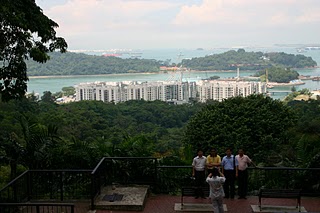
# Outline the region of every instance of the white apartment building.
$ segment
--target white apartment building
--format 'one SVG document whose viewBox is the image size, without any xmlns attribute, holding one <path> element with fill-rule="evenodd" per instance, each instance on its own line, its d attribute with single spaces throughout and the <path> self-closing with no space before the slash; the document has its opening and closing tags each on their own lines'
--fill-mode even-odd
<svg viewBox="0 0 320 213">
<path fill-rule="evenodd" d="M 265 94 L 266 92 L 266 84 L 261 82 L 247 81 L 241 81 L 207 80 L 201 80 L 203 81 L 198 81 L 197 85 L 198 87 L 198 98 L 200 102 L 205 102 L 208 100 L 215 100 L 222 101 L 223 99 L 232 98 L 230 97 L 240 96 L 245 97 L 252 94 Z"/>
<path fill-rule="evenodd" d="M 112 102 L 117 103 L 126 101 L 131 100 L 138 100 L 142 99 L 148 101 L 153 101 L 157 100 L 175 102 L 175 103 L 188 102 L 190 97 L 196 97 L 196 82 L 167 81 L 145 82 L 139 83 L 134 81 L 132 82 L 105 82 L 83 83 L 76 85 L 76 101 L 87 100 L 97 100 L 107 102 Z"/>
<path fill-rule="evenodd" d="M 148 101 L 160 100 L 163 101 L 177 103 L 187 103 L 191 98 L 196 99 L 202 102 L 206 102 L 208 100 L 216 100 L 221 101 L 228 98 L 236 96 L 241 96 L 245 97 L 251 94 L 255 94 L 266 93 L 266 83 L 246 81 L 234 81 L 212 80 L 203 80 L 195 82 L 184 82 L 176 80 L 178 81 L 169 81 L 141 82 L 132 81 L 122 82 L 105 82 L 83 83 L 76 85 L 76 101 L 87 100 L 97 100 L 105 102 L 112 102 L 117 103 L 132 100 L 138 100 L 142 99 Z"/>
</svg>

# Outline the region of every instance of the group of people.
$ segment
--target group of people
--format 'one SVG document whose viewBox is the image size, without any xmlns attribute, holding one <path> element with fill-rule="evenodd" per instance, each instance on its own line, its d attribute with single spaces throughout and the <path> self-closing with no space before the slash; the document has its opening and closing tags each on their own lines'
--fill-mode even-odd
<svg viewBox="0 0 320 213">
<path fill-rule="evenodd" d="M 196 190 L 195 193 L 196 198 L 200 197 L 205 198 L 202 187 L 204 187 L 206 182 L 210 185 L 210 197 L 214 208 L 214 212 L 223 212 L 223 203 L 222 205 L 223 198 L 229 198 L 234 199 L 235 195 L 235 184 L 236 178 L 238 181 L 238 199 L 246 199 L 248 183 L 248 175 L 247 168 L 249 164 L 255 165 L 249 157 L 245 155 L 243 149 L 238 149 L 238 155 L 234 156 L 230 148 L 226 149 L 226 155 L 222 159 L 217 153 L 216 149 L 212 148 L 210 154 L 206 157 L 204 156 L 202 150 L 198 150 L 197 156 L 193 159 L 192 168 L 192 174 L 195 179 Z M 206 173 L 208 174 L 206 178 Z"/>
</svg>

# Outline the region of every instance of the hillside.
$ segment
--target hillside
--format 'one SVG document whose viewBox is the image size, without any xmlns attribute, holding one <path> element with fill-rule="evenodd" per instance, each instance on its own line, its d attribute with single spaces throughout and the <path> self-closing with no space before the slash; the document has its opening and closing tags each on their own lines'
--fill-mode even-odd
<svg viewBox="0 0 320 213">
<path fill-rule="evenodd" d="M 307 57 L 303 55 L 299 55 L 289 54 L 282 52 L 263 53 L 261 52 L 247 52 L 243 49 L 236 50 L 231 50 L 221 54 L 216 54 L 203 57 L 194 58 L 190 59 L 184 59 L 182 62 L 183 66 L 196 70 L 235 70 L 239 67 L 244 70 L 260 70 L 274 66 L 277 66 L 285 68 L 296 68 L 313 67 L 317 65 L 317 64 L 311 57 Z"/>
<path fill-rule="evenodd" d="M 89 75 L 104 74 L 123 73 L 136 72 L 134 73 L 143 72 L 155 72 L 159 71 L 160 64 L 158 61 L 149 59 L 123 59 L 115 57 L 109 57 L 89 55 L 81 53 L 73 53 L 69 52 L 62 54 L 58 52 L 50 53 L 50 60 L 43 64 L 38 63 L 31 60 L 27 61 L 28 73 L 29 76 L 36 76 L 59 75 Z"/>
<path fill-rule="evenodd" d="M 38 63 L 31 60 L 27 61 L 28 73 L 29 76 L 69 75 L 86 75 L 111 74 L 153 72 L 160 72 L 160 66 L 164 65 L 162 61 L 158 61 L 154 59 L 124 59 L 116 57 L 109 57 L 89 55 L 80 53 L 74 53 L 68 52 L 63 54 L 56 52 L 50 54 L 50 60 L 43 64 Z M 240 67 L 244 70 L 262 70 L 271 67 L 276 66 L 284 68 L 299 68 L 316 66 L 317 64 L 311 57 L 307 57 L 303 55 L 297 55 L 282 53 L 284 52 L 278 53 L 246 52 L 243 48 L 237 51 L 233 50 L 218 54 L 208 56 L 182 60 L 182 65 L 193 70 L 198 70 L 202 71 L 211 70 L 234 70 Z"/>
</svg>

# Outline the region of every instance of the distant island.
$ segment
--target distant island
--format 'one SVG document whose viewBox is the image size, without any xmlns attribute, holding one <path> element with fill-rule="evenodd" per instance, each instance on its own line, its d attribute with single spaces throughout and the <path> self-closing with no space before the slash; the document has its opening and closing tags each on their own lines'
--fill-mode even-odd
<svg viewBox="0 0 320 213">
<path fill-rule="evenodd" d="M 283 53 L 285 52 L 272 52 L 268 53 L 256 52 L 247 52 L 243 49 L 236 50 L 231 50 L 224 53 L 211 55 L 208 56 L 182 60 L 182 65 L 191 69 L 198 70 L 235 70 L 239 67 L 244 70 L 257 70 L 257 71 L 276 66 L 276 67 L 291 68 L 299 68 L 314 67 L 318 65 L 311 57 L 307 57 L 303 55 L 299 54 L 298 55 Z"/>
<path fill-rule="evenodd" d="M 259 71 L 276 66 L 276 67 L 289 68 L 297 68 L 314 67 L 318 65 L 312 58 L 301 55 L 288 54 L 281 52 L 264 53 L 260 52 L 247 52 L 243 49 L 236 50 L 238 51 L 232 50 L 219 54 L 215 54 L 208 56 L 182 60 L 181 64 L 169 64 L 168 61 L 160 61 L 153 59 L 148 59 L 132 58 L 124 59 L 117 57 L 110 56 L 110 57 L 99 56 L 68 52 L 63 54 L 56 52 L 50 54 L 50 60 L 44 64 L 37 63 L 31 60 L 27 61 L 28 76 L 52 76 L 75 75 L 87 75 L 110 74 L 133 73 L 153 73 L 160 72 L 160 67 L 179 67 L 181 66 L 188 69 L 201 71 L 216 70 L 235 70 L 239 67 L 243 70 L 255 70 Z"/>
</svg>

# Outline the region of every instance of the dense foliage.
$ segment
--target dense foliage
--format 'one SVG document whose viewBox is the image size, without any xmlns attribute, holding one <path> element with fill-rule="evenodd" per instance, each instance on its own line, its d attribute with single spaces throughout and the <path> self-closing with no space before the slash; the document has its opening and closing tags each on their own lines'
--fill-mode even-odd
<svg viewBox="0 0 320 213">
<path fill-rule="evenodd" d="M 58 49 L 62 52 L 66 52 L 67 45 L 64 39 L 60 37 L 57 37 L 54 29 L 59 25 L 47 17 L 43 14 L 41 8 L 37 6 L 34 0 L 2 0 L 0 5 L 0 59 L 1 63 L 0 68 L 0 99 L 7 101 L 14 98 L 22 98 L 27 90 L 27 83 L 28 79 L 27 74 L 27 68 L 25 60 L 29 58 L 42 63 L 46 62 L 49 58 L 47 53 Z"/>
<path fill-rule="evenodd" d="M 283 52 L 277 53 L 247 52 L 243 49 L 236 50 L 231 50 L 221 54 L 208 55 L 208 56 L 182 60 L 183 66 L 196 70 L 235 70 L 239 67 L 244 70 L 262 70 L 274 66 L 278 66 L 291 68 L 295 68 L 312 67 L 318 65 L 311 57 L 307 57 L 303 55 L 296 55 L 284 53 Z"/>
<path fill-rule="evenodd" d="M 2 126 L 0 133 L 1 144 L 12 144 L 12 140 L 22 149 L 18 152 L 26 153 L 29 148 L 28 156 L 14 161 L 28 168 L 92 168 L 102 156 L 162 156 L 179 152 L 181 146 L 182 130 L 185 124 L 199 107 L 188 105 L 170 105 L 164 102 L 131 101 L 115 105 L 96 101 L 84 101 L 61 105 L 56 104 L 45 96 L 39 103 L 27 100 L 4 103 L 0 103 L 0 119 Z M 29 161 L 29 157 L 35 160 Z M 41 140 L 35 137 L 40 136 Z M 44 155 L 48 158 L 44 160 Z M 46 149 L 50 148 L 51 152 Z"/>
<path fill-rule="evenodd" d="M 320 127 L 319 129 L 320 121 L 320 100 L 310 100 L 306 102 L 304 101 L 292 101 L 287 104 L 294 109 L 299 117 L 298 121 L 294 128 L 291 129 L 289 133 L 291 137 L 291 142 L 286 149 L 288 153 L 288 158 L 291 159 L 293 158 L 296 159 L 296 163 L 287 163 L 291 165 L 303 167 L 311 167 L 315 168 L 320 167 L 320 160 L 319 162 L 320 154 L 320 142 Z"/>
<path fill-rule="evenodd" d="M 299 75 L 299 74 L 297 71 L 289 69 L 290 68 L 273 67 L 269 67 L 267 71 L 268 71 L 268 78 L 269 82 L 287 83 L 291 81 L 292 80 L 298 79 Z M 266 76 L 266 70 L 262 70 L 258 72 L 257 71 L 256 76 L 263 76 L 265 80 Z"/>
<path fill-rule="evenodd" d="M 270 60 L 273 63 L 277 65 L 281 65 L 284 67 L 294 68 L 298 68 L 313 67 L 317 65 L 317 63 L 310 57 L 305 56 L 300 54 L 297 55 L 284 53 L 285 52 L 280 52 L 278 53 L 267 53 L 266 55 Z"/>
<path fill-rule="evenodd" d="M 150 59 L 123 59 L 116 57 L 108 57 L 69 52 L 64 54 L 58 52 L 50 53 L 50 60 L 45 64 L 39 64 L 29 60 L 27 64 L 28 68 L 28 75 L 33 76 L 61 75 L 90 75 L 99 74 L 128 73 L 133 72 L 137 73 L 142 72 L 155 72 L 159 71 L 159 67 L 161 66 L 160 62 Z"/>
<path fill-rule="evenodd" d="M 287 142 L 287 138 L 286 131 L 295 124 L 295 117 L 292 110 L 288 107 L 283 105 L 279 100 L 274 100 L 269 97 L 265 97 L 261 95 L 252 95 L 246 98 L 236 97 L 225 100 L 221 102 L 216 102 L 207 106 L 200 112 L 195 115 L 189 122 L 186 129 L 185 144 L 192 144 L 194 150 L 200 148 L 207 151 L 214 147 L 224 154 L 224 150 L 229 147 L 236 150 L 243 147 L 255 159 L 259 162 L 267 162 L 264 154 L 268 149 L 270 154 L 276 154 L 282 144 Z"/>
<path fill-rule="evenodd" d="M 152 59 L 124 59 L 116 57 L 108 57 L 69 52 L 65 54 L 55 52 L 50 54 L 51 60 L 44 64 L 38 64 L 32 61 L 28 61 L 28 75 L 32 76 L 61 75 L 82 75 L 103 74 L 139 72 L 156 72 L 160 71 L 160 66 L 165 65 L 163 61 L 159 61 Z M 237 51 L 232 50 L 224 53 L 209 56 L 183 60 L 182 65 L 188 68 L 199 70 L 235 70 L 238 66 L 242 69 L 251 70 L 262 70 L 275 66 L 279 66 L 284 68 L 289 67 L 296 67 L 315 66 L 317 63 L 310 58 L 300 55 L 295 56 L 295 55 L 283 53 L 273 53 L 265 54 L 261 52 L 246 52 L 241 49 Z M 282 62 L 282 57 L 289 58 L 292 63 Z M 299 66 L 303 64 L 306 66 Z"/>
<path fill-rule="evenodd" d="M 33 98 L 5 103 L 0 101 L 0 171 L 2 184 L 8 181 L 27 168 L 40 169 L 75 168 L 92 169 L 103 156 L 130 156 L 134 157 L 151 156 L 158 157 L 160 165 L 191 165 L 191 161 L 199 146 L 206 151 L 213 146 L 219 150 L 219 154 L 223 157 L 225 147 L 244 148 L 257 164 L 273 166 L 286 166 L 319 167 L 319 156 L 320 148 L 318 127 L 320 123 L 319 101 L 301 102 L 289 102 L 287 107 L 280 101 L 255 95 L 244 98 L 240 97 L 228 99 L 222 102 L 213 102 L 201 104 L 170 105 L 164 102 L 131 101 L 122 103 L 116 105 L 97 101 L 85 101 L 59 105 L 54 103 L 49 97 L 51 92 L 47 91 L 40 102 L 35 102 Z M 173 183 L 169 181 L 166 186 L 170 188 Z M 188 171 L 184 171 L 183 175 L 188 176 Z M 163 173 L 164 176 L 173 174 Z"/>
</svg>

